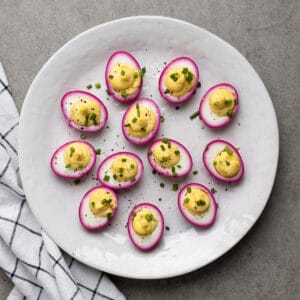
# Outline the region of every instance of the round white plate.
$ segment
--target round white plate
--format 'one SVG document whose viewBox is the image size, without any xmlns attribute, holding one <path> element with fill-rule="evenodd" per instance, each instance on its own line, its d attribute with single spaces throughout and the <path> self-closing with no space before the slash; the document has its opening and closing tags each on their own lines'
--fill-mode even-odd
<svg viewBox="0 0 300 300">
<path fill-rule="evenodd" d="M 69 42 L 51 57 L 35 78 L 26 97 L 21 114 L 19 134 L 19 154 L 21 177 L 29 205 L 43 228 L 60 247 L 83 263 L 110 273 L 131 278 L 162 278 L 183 274 L 204 266 L 222 255 L 237 243 L 255 223 L 265 206 L 272 188 L 276 172 L 279 148 L 277 120 L 271 100 L 263 83 L 253 68 L 239 52 L 220 38 L 196 26 L 178 20 L 161 17 L 132 17 L 100 25 L 81 34 Z M 198 182 L 217 190 L 216 199 L 219 204 L 217 220 L 211 228 L 203 230 L 195 228 L 183 219 L 177 207 L 177 193 L 171 190 L 174 180 L 153 175 L 146 158 L 147 147 L 136 147 L 126 142 L 122 135 L 120 121 L 126 107 L 106 95 L 104 77 L 105 65 L 110 55 L 116 50 L 125 50 L 131 52 L 142 66 L 146 66 L 147 70 L 141 96 L 154 99 L 158 104 L 165 119 L 158 136 L 164 135 L 178 140 L 190 150 L 194 163 L 193 170 L 200 171 L 196 176 L 191 174 L 183 180 L 178 182 L 180 187 L 189 182 Z M 54 176 L 49 167 L 50 157 L 56 148 L 66 142 L 80 137 L 80 133 L 68 127 L 60 109 L 60 99 L 65 92 L 75 89 L 86 89 L 86 84 L 101 82 L 102 88 L 89 90 L 106 103 L 109 113 L 108 127 L 97 134 L 88 135 L 87 140 L 102 151 L 95 168 L 87 178 L 78 185 Z M 110 154 L 122 150 L 132 151 L 141 156 L 145 166 L 145 172 L 141 181 L 129 190 L 119 193 L 119 212 L 112 225 L 97 233 L 86 232 L 81 226 L 78 219 L 78 208 L 81 198 L 86 191 L 97 184 L 94 176 L 100 161 Z M 178 109 L 161 98 L 158 91 L 158 77 L 165 63 L 178 56 L 188 56 L 194 59 L 199 67 L 202 86 L 191 100 Z M 191 121 L 188 116 L 198 109 L 200 99 L 209 87 L 220 82 L 229 82 L 237 88 L 240 98 L 240 108 L 236 117 L 230 125 L 220 130 L 207 129 L 198 118 Z M 127 235 L 126 225 L 128 214 L 134 205 L 144 201 L 156 204 L 163 212 L 166 224 L 169 228 L 158 247 L 150 253 L 142 253 L 132 245 Z M 245 176 L 239 184 L 228 186 L 217 182 L 209 176 L 201 161 L 202 152 L 209 141 L 220 137 L 238 146 L 245 163 Z M 161 182 L 165 183 L 165 188 L 160 187 Z"/>
</svg>

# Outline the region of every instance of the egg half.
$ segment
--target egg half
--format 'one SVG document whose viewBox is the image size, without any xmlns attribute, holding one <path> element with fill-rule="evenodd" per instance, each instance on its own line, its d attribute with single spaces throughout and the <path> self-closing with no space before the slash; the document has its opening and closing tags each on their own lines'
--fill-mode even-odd
<svg viewBox="0 0 300 300">
<path fill-rule="evenodd" d="M 107 121 L 108 116 L 108 112 L 106 107 L 101 100 L 94 95 L 84 91 L 76 90 L 67 92 L 61 99 L 61 108 L 64 116 L 70 126 L 80 131 L 87 132 L 94 132 L 98 131 L 104 127 Z"/>
<path fill-rule="evenodd" d="M 131 241 L 135 247 L 142 251 L 148 251 L 154 248 L 158 244 L 161 239 L 163 235 L 164 229 L 164 219 L 162 214 L 158 207 L 152 204 L 148 203 L 141 203 L 134 207 L 129 216 L 127 226 L 129 236 Z"/>
<path fill-rule="evenodd" d="M 110 224 L 112 220 L 116 214 L 118 205 L 118 198 L 116 193 L 111 189 L 107 187 L 101 186 L 96 186 L 86 192 L 81 201 L 79 207 L 79 219 L 81 224 L 85 229 L 93 231 L 101 229 Z"/>
</svg>

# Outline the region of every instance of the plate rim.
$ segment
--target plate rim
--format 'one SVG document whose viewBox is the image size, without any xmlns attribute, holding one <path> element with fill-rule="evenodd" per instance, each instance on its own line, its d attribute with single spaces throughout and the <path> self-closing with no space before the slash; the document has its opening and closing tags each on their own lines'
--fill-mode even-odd
<svg viewBox="0 0 300 300">
<path fill-rule="evenodd" d="M 276 124 L 274 130 L 276 130 L 274 138 L 276 149 L 276 162 L 270 190 L 267 194 L 267 198 L 258 215 L 248 229 L 244 231 L 242 235 L 228 248 L 219 255 L 200 266 L 196 264 L 195 266 L 187 268 L 181 268 L 181 270 L 158 276 L 132 276 L 127 273 L 121 272 L 117 270 L 111 270 L 104 267 L 99 268 L 73 253 L 69 251 L 59 242 L 43 227 L 30 203 L 27 199 L 25 185 L 23 188 L 28 205 L 34 216 L 44 232 L 50 237 L 59 248 L 78 261 L 94 269 L 99 270 L 114 275 L 132 279 L 146 279 L 150 280 L 155 279 L 162 279 L 174 277 L 186 274 L 198 270 L 219 259 L 227 253 L 243 239 L 254 226 L 261 216 L 268 202 L 274 186 L 278 170 L 278 166 L 280 149 L 280 143 L 278 119 L 275 108 L 269 93 L 263 81 L 255 69 L 245 57 L 242 53 L 241 53 L 233 46 L 224 39 L 205 29 L 199 26 L 189 22 L 175 18 L 156 15 L 139 15 L 137 16 L 132 16 L 116 19 L 96 25 L 78 34 L 66 42 L 53 53 L 43 65 L 38 72 L 31 83 L 25 96 L 20 114 L 18 136 L 18 146 L 20 144 L 22 128 L 24 123 L 24 108 L 28 102 L 29 96 L 34 88 L 38 79 L 43 73 L 51 62 L 70 44 L 74 41 L 91 32 L 99 28 L 119 23 L 130 21 L 134 21 L 146 19 L 152 21 L 159 21 L 157 20 L 175 22 L 202 31 L 214 38 L 224 43 L 233 51 L 241 57 L 254 72 L 260 80 L 265 91 L 268 96 L 271 106 L 274 119 Z M 23 177 L 23 170 L 20 155 L 18 157 L 21 181 Z M 22 152 L 19 147 L 18 152 Z"/>
</svg>

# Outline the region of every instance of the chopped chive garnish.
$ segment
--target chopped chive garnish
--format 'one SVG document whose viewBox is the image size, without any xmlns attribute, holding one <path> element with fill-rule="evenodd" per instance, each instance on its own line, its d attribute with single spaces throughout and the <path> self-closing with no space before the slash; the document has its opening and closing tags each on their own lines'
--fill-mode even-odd
<svg viewBox="0 0 300 300">
<path fill-rule="evenodd" d="M 200 88 L 201 87 L 201 83 L 200 80 L 197 84 L 197 88 Z"/>
<path fill-rule="evenodd" d="M 93 200 L 91 203 L 92 207 L 95 207 L 95 202 Z"/>
<path fill-rule="evenodd" d="M 74 184 L 77 185 L 80 183 L 80 179 L 76 179 L 75 181 L 74 179 Z"/>
<path fill-rule="evenodd" d="M 240 147 L 236 147 L 236 148 L 239 152 L 240 148 Z"/>
<path fill-rule="evenodd" d="M 233 153 L 233 151 L 227 146 L 225 146 L 224 151 L 225 151 L 230 155 L 234 154 Z"/>
<path fill-rule="evenodd" d="M 185 198 L 184 201 L 184 203 L 187 203 L 191 200 L 189 198 Z"/>
<path fill-rule="evenodd" d="M 175 83 L 178 79 L 178 73 L 174 73 L 170 75 L 170 77 Z"/>
<path fill-rule="evenodd" d="M 185 78 L 187 82 L 191 82 L 192 81 L 194 76 L 193 73 L 190 72 L 188 68 L 184 67 L 186 68 L 183 68 L 182 73 L 183 73 Z"/>
<path fill-rule="evenodd" d="M 187 193 L 191 193 L 191 187 L 188 187 L 187 189 Z"/>
<path fill-rule="evenodd" d="M 182 166 L 181 165 L 177 165 L 177 168 L 182 168 Z"/>
<path fill-rule="evenodd" d="M 231 110 L 230 108 L 227 112 L 227 116 L 231 118 L 232 118 L 233 112 L 232 108 Z"/>
<path fill-rule="evenodd" d="M 128 97 L 128 94 L 124 91 L 121 92 L 121 97 L 126 98 Z"/>
<path fill-rule="evenodd" d="M 97 117 L 98 116 L 94 113 L 92 113 L 91 115 L 90 113 L 89 119 L 91 120 L 95 120 Z"/>
<path fill-rule="evenodd" d="M 71 166 L 71 164 L 69 163 L 65 165 L 65 168 L 70 168 Z"/>
<path fill-rule="evenodd" d="M 140 108 L 138 103 L 136 104 L 137 116 L 140 117 Z"/>
<path fill-rule="evenodd" d="M 133 78 L 138 78 L 139 74 L 138 72 L 134 72 L 133 76 L 135 77 Z"/>
<path fill-rule="evenodd" d="M 148 152 L 148 155 L 152 155 L 153 153 L 152 149 L 151 151 L 150 149 Z"/>
<path fill-rule="evenodd" d="M 197 111 L 195 112 L 188 117 L 192 120 L 198 116 L 199 116 L 199 111 Z"/>
<path fill-rule="evenodd" d="M 172 190 L 175 191 L 179 190 L 178 189 L 178 184 L 173 184 L 172 186 Z"/>
<path fill-rule="evenodd" d="M 109 79 L 113 79 L 114 77 L 114 76 L 110 74 L 109 77 Z"/>
<path fill-rule="evenodd" d="M 127 160 L 128 159 L 124 158 L 120 160 L 123 162 L 126 162 Z"/>
<path fill-rule="evenodd" d="M 130 180 L 131 182 L 135 181 L 136 178 L 133 176 Z"/>
<path fill-rule="evenodd" d="M 146 132 L 146 128 L 142 127 L 141 130 L 142 132 Z"/>
<path fill-rule="evenodd" d="M 124 168 L 119 168 L 119 172 L 122 173 L 124 172 Z"/>
<path fill-rule="evenodd" d="M 165 151 L 165 149 L 164 145 L 161 144 L 160 147 L 162 151 Z"/>
<path fill-rule="evenodd" d="M 137 118 L 135 117 L 132 119 L 132 123 L 136 123 L 137 122 Z"/>
<path fill-rule="evenodd" d="M 118 176 L 115 174 L 113 174 L 114 181 L 115 180 L 116 180 Z"/>
<path fill-rule="evenodd" d="M 228 99 L 226 100 L 225 101 L 225 105 L 229 105 L 232 104 L 233 100 L 232 99 Z"/>
<path fill-rule="evenodd" d="M 125 75 L 125 71 L 123 70 L 121 70 L 121 75 L 124 76 Z"/>
<path fill-rule="evenodd" d="M 160 118 L 161 123 L 162 123 L 166 120 L 165 119 L 162 115 Z"/>
<path fill-rule="evenodd" d="M 91 89 L 92 88 L 92 84 L 88 84 L 86 87 L 87 89 Z"/>
<path fill-rule="evenodd" d="M 109 90 L 107 89 L 106 88 L 106 92 L 109 97 L 111 94 Z"/>
<path fill-rule="evenodd" d="M 80 135 L 80 139 L 86 139 L 86 135 L 83 133 L 81 134 Z"/>
<path fill-rule="evenodd" d="M 140 73 L 140 77 L 143 78 L 146 72 L 146 67 L 143 67 Z"/>
<path fill-rule="evenodd" d="M 203 200 L 200 200 L 196 201 L 197 206 L 203 206 L 207 203 Z"/>
<path fill-rule="evenodd" d="M 177 172 L 175 171 L 175 167 L 173 166 L 171 170 L 172 170 L 172 174 L 173 173 Z"/>
<path fill-rule="evenodd" d="M 170 92 L 170 90 L 169 89 L 165 89 L 164 94 L 169 94 Z"/>
<path fill-rule="evenodd" d="M 101 88 L 101 84 L 98 82 L 96 83 L 95 84 L 95 88 L 100 89 Z"/>
<path fill-rule="evenodd" d="M 165 226 L 165 228 L 168 232 L 170 229 L 170 227 L 169 226 Z"/>
<path fill-rule="evenodd" d="M 131 126 L 130 123 L 128 123 L 123 126 L 125 127 L 130 127 Z"/>
<path fill-rule="evenodd" d="M 107 182 L 110 180 L 110 176 L 106 175 L 103 177 L 103 179 L 106 183 Z"/>
<path fill-rule="evenodd" d="M 218 101 L 217 101 L 213 103 L 214 106 L 219 107 L 220 106 L 220 102 Z"/>
<path fill-rule="evenodd" d="M 71 158 L 73 154 L 75 151 L 75 149 L 72 145 L 70 148 L 70 156 Z"/>
<path fill-rule="evenodd" d="M 153 220 L 153 215 L 151 214 L 146 214 L 145 217 L 145 219 L 149 222 Z"/>
<path fill-rule="evenodd" d="M 197 175 L 198 173 L 197 169 L 196 171 L 195 169 L 193 172 L 193 175 Z"/>
<path fill-rule="evenodd" d="M 78 167 L 78 169 L 83 169 L 83 165 L 81 164 L 79 164 Z"/>
<path fill-rule="evenodd" d="M 214 188 L 211 188 L 212 195 L 213 194 L 214 194 L 218 191 Z"/>
<path fill-rule="evenodd" d="M 103 204 L 108 204 L 112 202 L 112 200 L 110 199 L 104 199 L 100 202 Z"/>
<path fill-rule="evenodd" d="M 230 162 L 226 160 L 226 165 L 229 166 L 230 166 Z"/>
<path fill-rule="evenodd" d="M 96 155 L 100 155 L 101 153 L 101 149 L 96 149 Z"/>
<path fill-rule="evenodd" d="M 165 187 L 165 184 L 164 183 L 160 183 L 160 187 L 163 188 Z"/>
<path fill-rule="evenodd" d="M 169 141 L 168 138 L 164 137 L 162 140 L 162 141 L 164 144 L 168 144 Z"/>
<path fill-rule="evenodd" d="M 107 220 L 110 220 L 112 217 L 112 213 L 107 213 L 106 218 L 107 216 Z"/>
<path fill-rule="evenodd" d="M 168 143 L 168 147 L 170 150 L 171 146 L 171 143 L 169 141 Z"/>
<path fill-rule="evenodd" d="M 88 126 L 89 120 L 89 115 L 88 113 L 85 117 L 84 126 Z"/>
<path fill-rule="evenodd" d="M 120 172 L 119 177 L 123 177 L 123 173 L 121 173 Z"/>
<path fill-rule="evenodd" d="M 214 161 L 213 164 L 215 167 L 217 165 L 217 161 Z"/>
<path fill-rule="evenodd" d="M 162 162 L 167 162 L 168 160 L 168 158 L 166 157 L 162 157 Z"/>
<path fill-rule="evenodd" d="M 133 169 L 134 169 L 134 164 L 130 164 L 130 168 Z"/>
<path fill-rule="evenodd" d="M 175 150 L 174 153 L 175 155 L 179 155 L 180 153 L 180 151 L 179 150 Z"/>
</svg>

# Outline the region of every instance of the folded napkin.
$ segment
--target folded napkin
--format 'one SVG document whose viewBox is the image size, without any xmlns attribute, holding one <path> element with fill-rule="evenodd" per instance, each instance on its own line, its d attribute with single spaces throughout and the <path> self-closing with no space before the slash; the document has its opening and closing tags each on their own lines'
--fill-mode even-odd
<svg viewBox="0 0 300 300">
<path fill-rule="evenodd" d="M 20 183 L 19 176 L 17 145 L 17 136 L 19 115 L 14 102 L 11 91 L 0 62 L 0 265 L 3 271 L 14 283 L 14 287 L 7 299 L 11 299 L 63 299 L 126 299 L 104 273 L 90 268 L 78 262 L 60 250 L 41 228 L 35 219 L 28 206 Z"/>
</svg>

